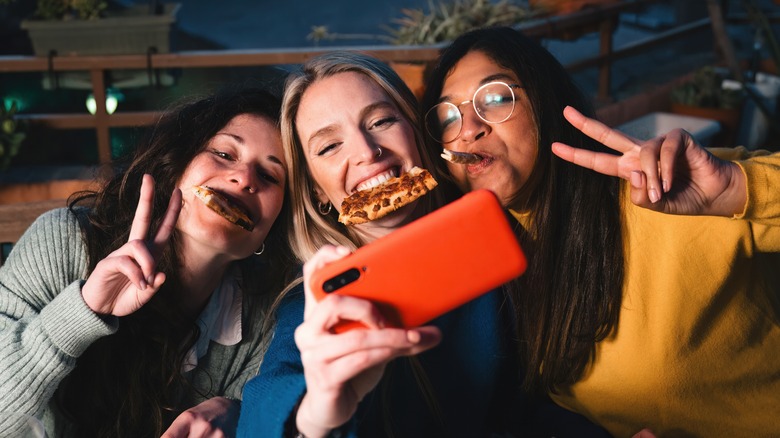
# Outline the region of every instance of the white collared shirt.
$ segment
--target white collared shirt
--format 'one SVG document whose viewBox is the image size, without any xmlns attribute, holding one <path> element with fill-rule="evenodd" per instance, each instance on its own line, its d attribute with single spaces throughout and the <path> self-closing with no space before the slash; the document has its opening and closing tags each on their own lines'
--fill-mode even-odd
<svg viewBox="0 0 780 438">
<path fill-rule="evenodd" d="M 208 350 L 210 340 L 223 345 L 234 345 L 240 342 L 242 338 L 242 294 L 238 284 L 238 278 L 234 271 L 226 274 L 220 284 L 212 294 L 208 303 L 197 320 L 200 331 L 199 337 L 188 353 L 182 367 L 182 372 L 188 372 L 196 367 L 199 359 L 203 357 Z"/>
</svg>

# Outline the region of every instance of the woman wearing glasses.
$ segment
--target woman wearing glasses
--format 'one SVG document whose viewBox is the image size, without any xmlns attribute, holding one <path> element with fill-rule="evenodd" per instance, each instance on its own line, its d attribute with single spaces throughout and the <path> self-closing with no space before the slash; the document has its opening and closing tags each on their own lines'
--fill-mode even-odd
<svg viewBox="0 0 780 438">
<path fill-rule="evenodd" d="M 780 402 L 780 273 L 780 201 L 776 188 L 780 182 L 780 156 L 757 153 L 750 157 L 740 148 L 708 152 L 680 129 L 646 142 L 631 139 L 579 113 L 593 114 L 590 105 L 558 62 L 538 44 L 509 28 L 494 28 L 462 35 L 444 52 L 428 83 L 423 106 L 431 149 L 476 154 L 478 161 L 467 165 L 439 162 L 464 191 L 485 188 L 493 190 L 522 225 L 521 239 L 530 256 L 528 272 L 518 280 L 513 295 L 526 391 L 550 396 L 557 404 L 584 414 L 618 436 L 628 436 L 647 426 L 662 435 L 709 436 L 777 436 L 780 432 L 774 409 Z"/>
</svg>

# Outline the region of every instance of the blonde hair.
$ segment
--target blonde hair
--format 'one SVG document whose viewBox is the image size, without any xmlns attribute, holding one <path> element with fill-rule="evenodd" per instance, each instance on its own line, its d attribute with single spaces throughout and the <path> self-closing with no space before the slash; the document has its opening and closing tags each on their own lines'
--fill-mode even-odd
<svg viewBox="0 0 780 438">
<path fill-rule="evenodd" d="M 425 147 L 416 98 L 399 76 L 386 64 L 365 54 L 341 51 L 324 54 L 312 59 L 303 65 L 301 71 L 290 76 L 287 81 L 282 105 L 281 130 L 289 178 L 289 189 L 292 220 L 288 222 L 288 239 L 294 255 L 302 262 L 306 262 L 322 247 L 327 244 L 344 245 L 354 250 L 365 243 L 351 230 L 337 221 L 335 210 L 327 215 L 320 214 L 314 191 L 316 184 L 308 168 L 295 122 L 301 99 L 306 90 L 316 82 L 340 73 L 355 72 L 365 75 L 385 91 L 413 129 L 417 147 L 424 167 L 432 172 L 433 177 L 439 181 L 440 187 L 420 199 L 425 214 L 445 204 L 455 192 L 451 183 L 435 170 L 433 158 L 430 151 Z M 432 386 L 417 359 L 410 356 L 409 361 L 418 384 L 433 414 L 441 422 L 442 417 L 438 403 L 433 395 Z M 384 404 L 385 431 L 388 436 L 393 436 L 388 404 Z M 288 286 L 273 305 L 275 309 L 285 294 L 302 282 L 300 277 Z M 389 380 L 384 378 L 381 392 L 385 393 Z"/>
<path fill-rule="evenodd" d="M 287 80 L 282 106 L 281 128 L 289 179 L 292 213 L 293 218 L 288 229 L 288 237 L 294 254 L 302 263 L 309 259 L 322 247 L 327 244 L 342 245 L 355 249 L 364 243 L 348 228 L 338 222 L 335 213 L 321 215 L 313 192 L 316 185 L 309 171 L 295 122 L 301 99 L 306 90 L 316 82 L 340 73 L 355 72 L 365 75 L 382 88 L 392 100 L 413 128 L 423 167 L 434 172 L 433 159 L 429 150 L 424 145 L 416 98 L 396 73 L 386 64 L 370 56 L 356 52 L 341 51 L 324 54 L 307 61 L 299 73 L 293 73 Z M 425 212 L 429 212 L 445 203 L 445 190 L 435 190 L 420 200 L 427 203 Z M 434 178 L 441 181 L 440 175 L 433 174 Z"/>
</svg>

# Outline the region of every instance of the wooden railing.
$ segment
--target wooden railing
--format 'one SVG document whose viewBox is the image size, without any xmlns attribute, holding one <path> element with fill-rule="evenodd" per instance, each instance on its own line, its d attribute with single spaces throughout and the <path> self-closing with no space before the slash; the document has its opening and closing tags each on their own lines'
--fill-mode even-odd
<svg viewBox="0 0 780 438">
<path fill-rule="evenodd" d="M 66 206 L 66 201 L 62 199 L 37 202 L 11 204 L 9 205 L 0 205 L 0 267 L 4 262 L 6 257 L 12 245 L 17 242 L 23 233 L 32 223 L 35 219 L 43 213 L 49 210 Z"/>
<path fill-rule="evenodd" d="M 54 56 L 50 57 L 14 56 L 0 56 L 0 73 L 31 72 L 43 72 L 51 75 L 71 71 L 89 71 L 97 109 L 95 114 L 29 114 L 22 116 L 32 122 L 56 129 L 94 129 L 97 137 L 98 155 L 100 163 L 111 162 L 110 128 L 139 126 L 151 123 L 160 115 L 157 111 L 120 112 L 109 115 L 106 110 L 106 75 L 110 70 L 133 69 L 154 71 L 162 69 L 221 68 L 297 64 L 334 48 L 306 48 L 304 49 L 228 50 L 139 55 L 107 56 Z M 659 0 L 634 0 L 590 8 L 581 12 L 536 20 L 519 26 L 524 33 L 534 38 L 568 38 L 587 33 L 599 32 L 600 38 L 599 52 L 591 57 L 566 66 L 571 71 L 595 67 L 599 70 L 598 98 L 606 100 L 610 99 L 611 66 L 614 61 L 637 53 L 650 47 L 665 43 L 691 33 L 706 30 L 709 25 L 707 18 L 675 28 L 643 41 L 639 41 L 615 50 L 612 41 L 619 13 L 655 3 Z M 437 58 L 443 45 L 426 46 L 376 46 L 342 47 L 338 49 L 364 51 L 386 61 L 414 61 L 431 62 Z"/>
<path fill-rule="evenodd" d="M 314 56 L 333 49 L 310 49 L 259 50 L 228 50 L 142 55 L 98 56 L 54 56 L 50 58 L 26 56 L 0 56 L 0 73 L 27 72 L 41 72 L 52 75 L 62 72 L 77 71 L 89 71 L 96 106 L 96 114 L 28 114 L 19 116 L 34 124 L 39 124 L 56 129 L 92 129 L 96 130 L 99 162 L 106 163 L 111 160 L 109 129 L 119 127 L 134 127 L 152 123 L 160 114 L 156 111 L 120 112 L 109 115 L 106 110 L 106 73 L 111 70 L 133 69 L 150 71 L 174 68 L 215 68 L 299 64 Z M 365 51 L 387 61 L 397 60 L 430 62 L 436 59 L 440 50 L 439 46 L 421 47 L 383 47 L 372 46 L 368 47 L 351 47 L 343 49 Z"/>
</svg>

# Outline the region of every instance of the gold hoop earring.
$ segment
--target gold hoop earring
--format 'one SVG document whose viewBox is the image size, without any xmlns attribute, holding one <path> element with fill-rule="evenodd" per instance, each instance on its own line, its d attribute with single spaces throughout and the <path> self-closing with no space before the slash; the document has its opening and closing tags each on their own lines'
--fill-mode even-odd
<svg viewBox="0 0 780 438">
<path fill-rule="evenodd" d="M 261 247 L 258 251 L 253 252 L 254 255 L 258 256 L 262 254 L 264 254 L 263 253 L 265 249 L 265 244 L 264 241 Z"/>
<path fill-rule="evenodd" d="M 328 202 L 324 204 L 322 202 L 318 202 L 318 208 L 319 212 L 322 216 L 326 216 L 331 212 L 332 208 L 332 203 Z"/>
</svg>

